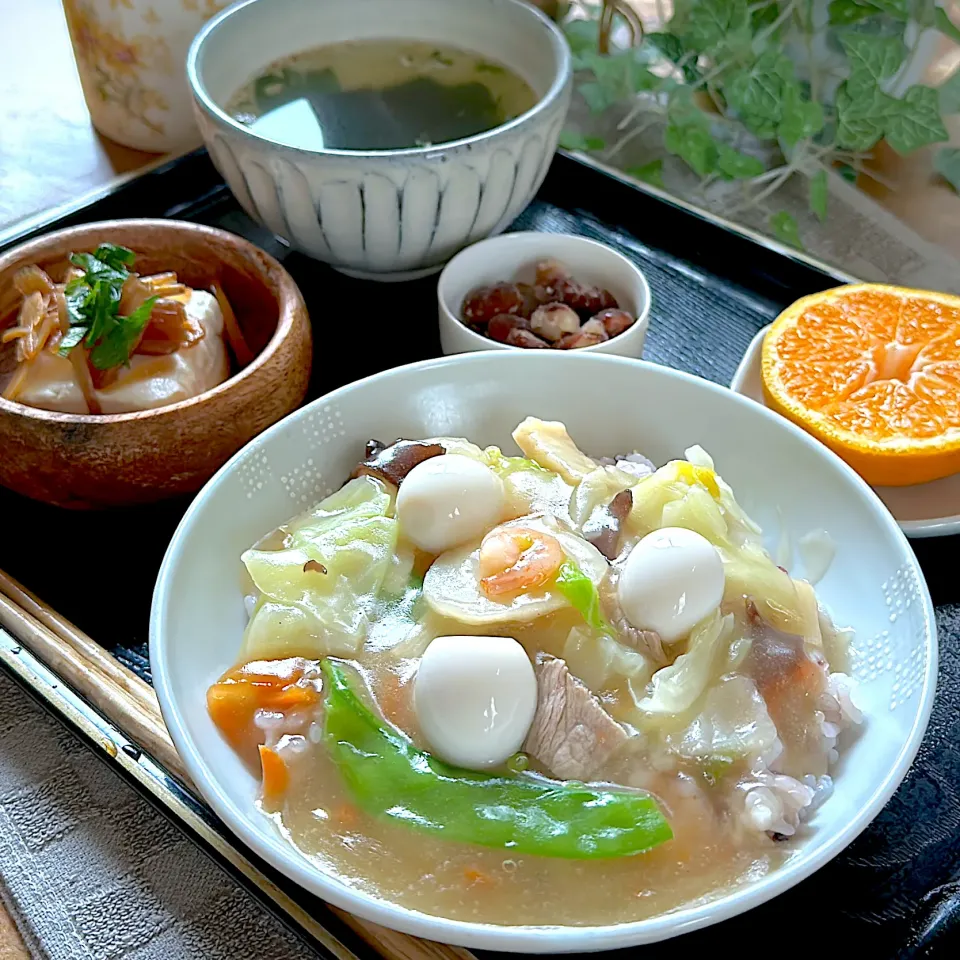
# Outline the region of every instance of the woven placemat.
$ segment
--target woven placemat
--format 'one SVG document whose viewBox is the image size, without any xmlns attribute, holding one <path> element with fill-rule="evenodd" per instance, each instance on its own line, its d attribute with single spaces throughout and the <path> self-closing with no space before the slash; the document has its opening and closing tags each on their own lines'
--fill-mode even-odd
<svg viewBox="0 0 960 960">
<path fill-rule="evenodd" d="M 7 676 L 0 674 L 0 874 L 3 882 L 0 894 L 17 922 L 28 949 L 46 960 L 309 960 L 316 956 L 246 893 L 188 839 L 102 763 L 88 747 L 45 712 Z"/>
</svg>

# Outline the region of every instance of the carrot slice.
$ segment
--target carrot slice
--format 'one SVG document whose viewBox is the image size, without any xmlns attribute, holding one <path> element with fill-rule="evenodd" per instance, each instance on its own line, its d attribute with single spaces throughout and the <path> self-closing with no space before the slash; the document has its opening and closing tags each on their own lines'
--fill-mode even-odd
<svg viewBox="0 0 960 960">
<path fill-rule="evenodd" d="M 207 692 L 207 706 L 210 717 L 226 739 L 234 748 L 239 749 L 245 746 L 253 724 L 253 717 L 260 704 L 256 689 L 248 684 L 219 682 L 211 686 Z"/>
<path fill-rule="evenodd" d="M 314 704 L 317 700 L 316 692 L 311 688 L 292 685 L 275 692 L 268 699 L 267 705 L 269 709 L 283 712 L 300 707 L 305 707 Z"/>
<path fill-rule="evenodd" d="M 476 868 L 469 867 L 464 869 L 464 878 L 467 884 L 471 886 L 489 886 L 493 884 L 494 880 L 490 875 Z"/>
<path fill-rule="evenodd" d="M 227 672 L 207 690 L 207 706 L 210 717 L 229 743 L 251 760 L 255 759 L 253 748 L 263 742 L 263 731 L 253 722 L 258 709 L 284 713 L 313 706 L 320 697 L 315 686 L 300 684 L 307 661 L 295 658 L 271 661 L 251 661 Z"/>
<path fill-rule="evenodd" d="M 262 799 L 272 805 L 278 803 L 283 797 L 289 788 L 290 776 L 288 767 L 282 757 L 273 749 L 260 744 L 259 750 L 262 774 Z"/>
</svg>

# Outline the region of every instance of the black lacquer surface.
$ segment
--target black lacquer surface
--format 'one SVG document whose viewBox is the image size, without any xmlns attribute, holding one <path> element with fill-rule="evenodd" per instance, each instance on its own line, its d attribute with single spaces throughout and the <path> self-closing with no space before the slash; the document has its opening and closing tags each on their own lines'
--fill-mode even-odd
<svg viewBox="0 0 960 960">
<path fill-rule="evenodd" d="M 942 667 L 933 718 L 918 758 L 903 785 L 872 826 L 837 859 L 790 892 L 745 915 L 675 941 L 637 949 L 643 957 L 712 956 L 720 950 L 834 957 L 851 950 L 866 958 L 954 957 L 960 950 L 960 614 L 956 561 L 957 537 L 913 542 L 937 605 Z M 511 229 L 578 233 L 615 247 L 645 269 L 654 299 L 644 358 L 727 384 L 753 335 L 796 297 L 837 284 L 838 279 L 735 234 L 568 157 L 558 156 L 537 198 Z M 291 251 L 245 216 L 202 150 L 129 183 L 107 197 L 46 225 L 44 229 L 114 217 L 155 216 L 196 220 L 246 235 L 283 261 L 305 296 L 315 328 L 315 357 L 311 398 L 372 372 L 440 354 L 436 325 L 435 277 L 403 284 L 378 284 L 350 279 Z M 79 514 L 47 508 L 0 490 L 0 511 L 8 519 L 0 547 L 0 565 L 149 681 L 146 644 L 150 595 L 166 545 L 187 503 L 183 500 L 123 512 Z M 291 887 L 288 892 L 309 907 L 312 899 Z"/>
</svg>

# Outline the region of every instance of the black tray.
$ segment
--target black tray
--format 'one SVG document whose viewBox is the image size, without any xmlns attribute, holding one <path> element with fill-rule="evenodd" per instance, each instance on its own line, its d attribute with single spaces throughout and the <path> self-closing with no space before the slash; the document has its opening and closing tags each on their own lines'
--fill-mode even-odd
<svg viewBox="0 0 960 960">
<path fill-rule="evenodd" d="M 960 591 L 951 554 L 958 548 L 957 537 L 914 542 L 933 594 L 941 642 L 940 684 L 931 724 L 918 758 L 900 789 L 870 828 L 837 859 L 791 891 L 742 916 L 671 943 L 643 947 L 644 957 L 674 957 L 677 949 L 715 952 L 718 943 L 791 953 L 791 945 L 831 955 L 843 942 L 872 958 L 955 956 L 960 942 L 960 658 L 956 642 L 960 632 Z M 848 279 L 770 244 L 762 243 L 574 157 L 560 153 L 537 197 L 511 229 L 579 233 L 617 248 L 645 269 L 654 299 L 644 358 L 727 384 L 754 334 L 794 299 Z M 302 289 L 315 326 L 315 356 L 310 398 L 378 370 L 440 354 L 436 324 L 435 277 L 402 284 L 378 284 L 346 277 L 293 251 L 246 217 L 202 150 L 158 168 L 83 206 L 0 238 L 5 247 L 46 230 L 94 220 L 132 216 L 181 218 L 219 226 L 249 238 L 281 260 Z M 0 490 L 0 511 L 31 535 L 6 537 L 0 550 L 0 565 L 149 682 L 147 622 L 153 584 L 165 547 L 188 501 L 107 513 L 72 513 L 50 508 Z M 257 864 L 355 952 L 365 950 L 316 900 Z M 84 576 L 51 576 L 51 544 L 71 545 L 86 571 L 100 571 L 100 585 Z M 220 840 L 211 846 L 241 848 L 202 805 L 195 809 Z M 47 695 L 47 703 L 76 724 L 75 718 Z"/>
</svg>

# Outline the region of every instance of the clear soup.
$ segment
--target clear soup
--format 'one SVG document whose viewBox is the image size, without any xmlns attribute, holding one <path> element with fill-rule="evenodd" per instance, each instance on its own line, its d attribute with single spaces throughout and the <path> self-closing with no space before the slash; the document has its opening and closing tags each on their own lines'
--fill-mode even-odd
<svg viewBox="0 0 960 960">
<path fill-rule="evenodd" d="M 238 120 L 268 138 L 297 148 L 375 151 L 422 147 L 466 138 L 498 126 L 529 110 L 538 98 L 524 80 L 502 64 L 455 47 L 400 40 L 362 40 L 329 45 L 278 60 L 245 84 L 228 103 L 228 111 Z"/>
</svg>

